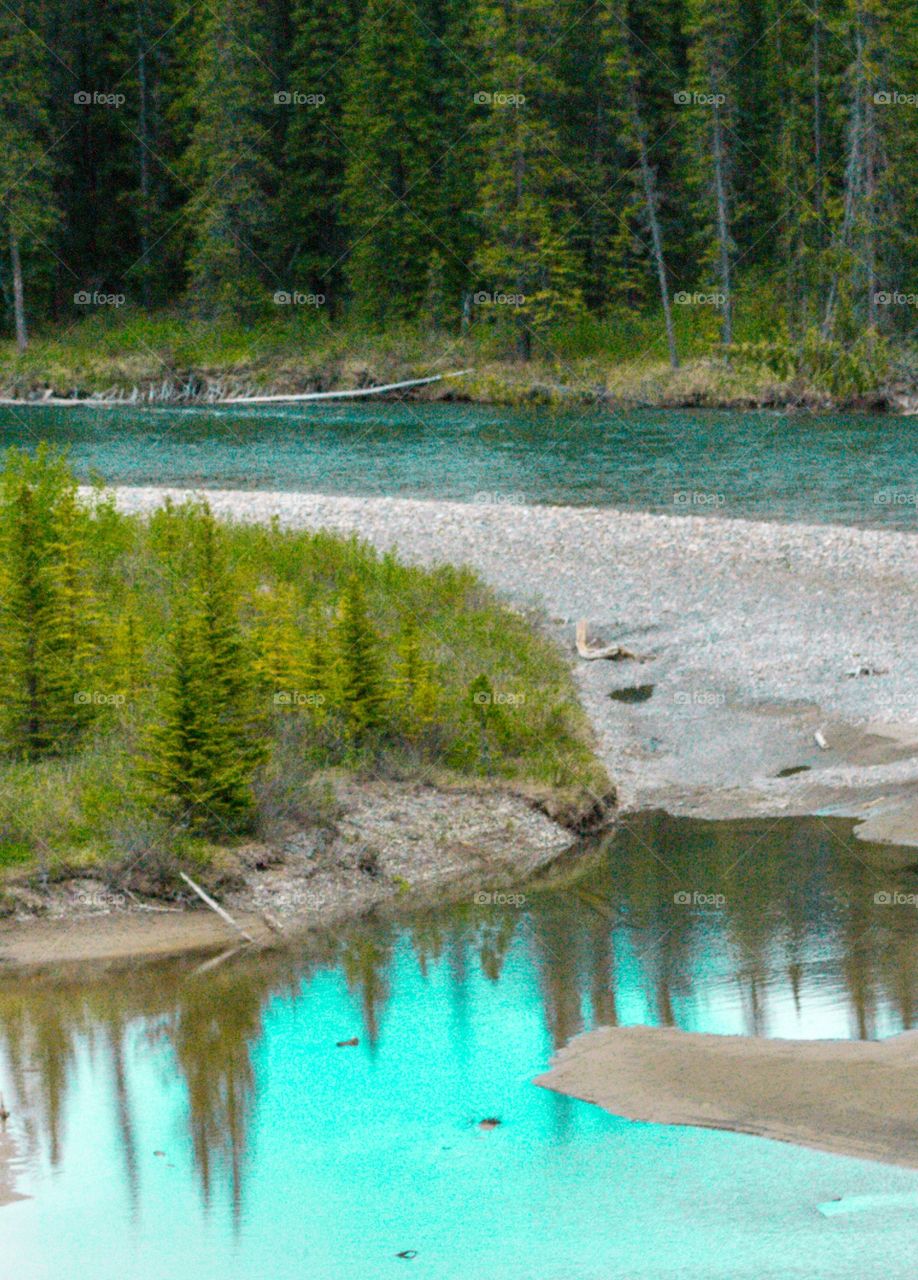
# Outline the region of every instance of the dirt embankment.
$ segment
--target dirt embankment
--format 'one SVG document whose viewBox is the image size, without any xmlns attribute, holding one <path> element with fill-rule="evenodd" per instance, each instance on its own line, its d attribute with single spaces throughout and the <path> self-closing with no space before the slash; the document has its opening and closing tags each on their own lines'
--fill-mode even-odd
<svg viewBox="0 0 918 1280">
<path fill-rule="evenodd" d="M 290 832 L 287 839 L 269 845 L 253 843 L 228 851 L 216 866 L 198 874 L 208 890 L 231 915 L 235 926 L 204 906 L 186 886 L 179 902 L 143 890 L 143 862 L 135 869 L 134 890 L 85 875 L 50 884 L 46 891 L 30 886 L 9 886 L 7 897 L 15 909 L 0 926 L 0 964 L 51 965 L 77 960 L 114 960 L 132 956 L 153 956 L 236 943 L 278 944 L 312 928 L 325 928 L 373 911 L 504 890 L 556 861 L 575 844 L 578 835 L 540 810 L 547 798 L 530 799 L 494 789 L 440 789 L 423 784 L 339 782 L 336 798 L 342 812 L 330 825 Z"/>
</svg>

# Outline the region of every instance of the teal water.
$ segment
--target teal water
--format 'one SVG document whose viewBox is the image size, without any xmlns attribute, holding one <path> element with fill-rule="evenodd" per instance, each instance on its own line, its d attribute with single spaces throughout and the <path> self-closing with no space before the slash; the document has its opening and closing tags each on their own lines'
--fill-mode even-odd
<svg viewBox="0 0 918 1280">
<path fill-rule="evenodd" d="M 111 971 L 85 970 L 7 978 L 0 989 L 0 1084 L 12 1109 L 21 1189 L 35 1198 L 0 1209 L 1 1280 L 302 1280 L 365 1280 L 406 1275 L 435 1280 L 624 1280 L 912 1277 L 918 1173 L 731 1134 L 631 1123 L 533 1086 L 556 1046 L 595 1022 L 672 1024 L 691 1029 L 789 1036 L 882 1036 L 913 1025 L 918 1006 L 914 907 L 877 904 L 876 893 L 906 887 L 915 876 L 876 871 L 869 846 L 853 847 L 848 824 L 822 820 L 702 824 L 647 814 L 584 859 L 581 869 L 521 888 L 522 904 L 469 903 L 354 926 L 282 953 L 232 957 L 205 969 L 199 956 Z M 862 1196 L 860 1212 L 825 1218 L 815 1207 L 840 1196 Z M 477 1122 L 493 1115 L 502 1125 L 483 1133 Z M 335 1047 L 356 1034 L 358 1047 Z"/>
<path fill-rule="evenodd" d="M 97 473 L 111 483 L 192 485 L 620 507 L 670 513 L 838 523 L 905 529 L 918 529 L 918 419 L 842 414 L 822 417 L 771 412 L 608 411 L 593 408 L 560 414 L 545 410 L 408 403 L 211 409 L 0 407 L 0 446 L 32 445 L 42 438 L 66 446 L 81 477 Z"/>
</svg>

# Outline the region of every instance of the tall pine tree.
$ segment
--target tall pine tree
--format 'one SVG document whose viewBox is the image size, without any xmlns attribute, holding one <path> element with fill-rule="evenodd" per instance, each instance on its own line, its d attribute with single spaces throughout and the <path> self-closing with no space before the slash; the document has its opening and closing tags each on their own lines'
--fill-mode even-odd
<svg viewBox="0 0 918 1280">
<path fill-rule="evenodd" d="M 48 51 L 35 27 L 35 7 L 15 0 L 0 7 L 0 205 L 3 239 L 9 269 L 14 327 L 19 351 L 25 351 L 29 336 L 25 297 L 27 272 L 34 256 L 49 262 L 53 255 L 49 242 L 58 216 L 53 191 L 53 149 L 48 116 L 49 86 L 47 70 Z"/>
<path fill-rule="evenodd" d="M 0 730 L 6 750 L 27 760 L 66 750 L 92 717 L 96 692 L 93 675 L 96 652 L 96 625 L 88 567 L 88 513 L 77 505 L 75 483 L 64 461 L 41 450 L 35 458 L 15 451 L 9 452 L 0 482 Z"/>
<path fill-rule="evenodd" d="M 162 514 L 160 524 L 173 519 L 191 536 L 191 544 L 167 567 L 174 580 L 168 666 L 155 721 L 150 729 L 141 766 L 155 802 L 166 814 L 192 832 L 218 836 L 247 830 L 254 817 L 253 777 L 265 754 L 253 698 L 254 678 L 252 658 L 244 644 L 237 618 L 238 600 L 220 531 L 207 506 Z"/>
<path fill-rule="evenodd" d="M 579 264 L 570 244 L 570 211 L 559 137 L 552 121 L 552 110 L 563 90 L 552 63 L 555 9 L 550 0 L 478 0 L 475 10 L 476 41 L 483 53 L 484 83 L 478 91 L 482 109 L 477 123 L 480 159 L 477 209 L 482 240 L 475 262 L 479 295 L 493 316 L 510 324 L 518 357 L 529 358 L 534 337 L 542 335 L 551 322 L 575 316 L 582 310 Z"/>
<path fill-rule="evenodd" d="M 321 103 L 292 100 L 288 108 L 284 150 L 285 176 L 282 199 L 285 213 L 284 237 L 290 248 L 286 266 L 291 283 L 298 289 L 324 295 L 333 306 L 340 300 L 346 246 L 345 215 L 341 197 L 348 154 L 344 142 L 345 93 L 358 20 L 352 0 L 340 4 L 330 0 L 295 0 L 291 12 L 294 34 L 287 91 L 307 98 L 321 94 Z"/>
<path fill-rule="evenodd" d="M 185 216 L 192 235 L 188 254 L 189 294 L 195 305 L 205 313 L 245 315 L 262 304 L 276 281 L 272 268 L 272 209 L 278 179 L 272 161 L 272 128 L 278 127 L 280 105 L 274 102 L 276 87 L 269 62 L 263 10 L 256 0 L 213 0 L 185 32 L 185 66 L 191 66 L 186 92 L 193 125 L 182 167 L 189 193 Z"/>
<path fill-rule="evenodd" d="M 437 114 L 429 28 L 419 7 L 399 0 L 368 0 L 360 23 L 356 56 L 348 77 L 344 121 L 344 141 L 348 157 L 342 199 L 350 239 L 345 268 L 355 314 L 372 322 L 417 316 L 425 299 L 432 256 L 439 249 L 435 229 L 432 168 Z"/>
</svg>

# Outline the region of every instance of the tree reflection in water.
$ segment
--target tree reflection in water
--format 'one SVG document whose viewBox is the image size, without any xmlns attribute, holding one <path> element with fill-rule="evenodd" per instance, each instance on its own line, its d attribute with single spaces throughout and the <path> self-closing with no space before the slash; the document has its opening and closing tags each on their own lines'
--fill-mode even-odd
<svg viewBox="0 0 918 1280">
<path fill-rule="evenodd" d="M 497 988 L 509 956 L 520 956 L 538 983 L 544 1025 L 556 1047 L 589 1025 L 636 1021 L 761 1035 L 800 1034 L 792 1020 L 829 998 L 845 1013 L 848 1034 L 863 1038 L 914 1026 L 916 1003 L 915 909 L 876 904 L 876 893 L 913 886 L 914 875 L 877 870 L 890 853 L 852 842 L 849 823 L 822 819 L 705 823 L 649 814 L 627 819 L 605 846 L 527 886 L 523 905 L 462 904 L 356 924 L 332 936 L 314 937 L 282 951 L 239 954 L 216 966 L 192 957 L 106 969 L 69 967 L 7 978 L 0 991 L 0 1049 L 27 1145 L 56 1165 L 62 1156 L 67 1096 L 79 1060 L 87 1055 L 101 1091 L 109 1090 L 120 1136 L 126 1183 L 134 1200 L 139 1195 L 138 1156 L 128 1051 L 138 1036 L 166 1051 L 187 1098 L 187 1126 L 202 1196 L 208 1204 L 218 1188 L 241 1214 L 249 1123 L 259 1090 L 255 1061 L 267 1007 L 277 998 L 309 1003 L 311 979 L 320 970 L 340 971 L 362 1020 L 361 1039 L 375 1047 L 393 991 L 394 956 L 408 948 L 422 982 L 446 965 L 456 1038 L 463 1036 L 466 977 L 473 965 Z M 812 1034 L 845 1034 L 838 1025 Z"/>
</svg>

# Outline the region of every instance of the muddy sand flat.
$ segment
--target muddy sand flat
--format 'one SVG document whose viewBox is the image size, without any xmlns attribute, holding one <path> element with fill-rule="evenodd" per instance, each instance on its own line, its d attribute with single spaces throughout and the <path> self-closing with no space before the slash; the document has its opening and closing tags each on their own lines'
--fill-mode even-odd
<svg viewBox="0 0 918 1280">
<path fill-rule="evenodd" d="M 918 1032 L 909 1032 L 881 1041 L 797 1041 L 697 1034 L 674 1029 L 639 1027 L 601 1028 L 575 1039 L 556 1056 L 549 1071 L 535 1081 L 545 1088 L 596 1104 L 613 1113 L 637 1121 L 716 1128 L 767 1137 L 820 1150 L 918 1168 Z"/>
</svg>

